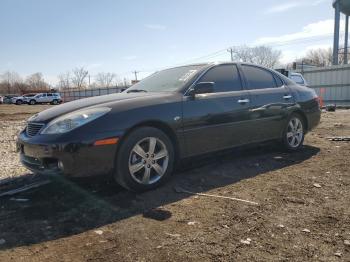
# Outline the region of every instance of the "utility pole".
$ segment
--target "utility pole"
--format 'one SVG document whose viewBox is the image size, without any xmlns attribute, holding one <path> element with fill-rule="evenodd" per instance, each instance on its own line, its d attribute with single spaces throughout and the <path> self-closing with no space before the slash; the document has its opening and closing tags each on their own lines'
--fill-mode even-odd
<svg viewBox="0 0 350 262">
<path fill-rule="evenodd" d="M 137 78 L 137 73 L 138 75 L 139 71 L 134 70 L 136 71 L 131 72 L 134 73 L 135 77 L 135 81 L 139 80 Z"/>
<path fill-rule="evenodd" d="M 231 55 L 231 61 L 234 61 L 234 56 L 233 55 L 234 51 L 232 47 L 228 49 L 227 48 L 227 53 L 228 51 Z"/>
</svg>

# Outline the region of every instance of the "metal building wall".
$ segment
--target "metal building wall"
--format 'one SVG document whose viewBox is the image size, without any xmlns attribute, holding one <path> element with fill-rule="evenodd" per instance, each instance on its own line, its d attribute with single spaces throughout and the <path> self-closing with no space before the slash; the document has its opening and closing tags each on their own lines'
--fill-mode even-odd
<svg viewBox="0 0 350 262">
<path fill-rule="evenodd" d="M 313 88 L 317 93 L 323 100 L 325 104 L 334 103 L 338 105 L 350 105 L 350 64 L 346 65 L 341 65 L 319 68 L 306 69 L 298 72 L 302 73 L 307 82 L 309 87 Z"/>
</svg>

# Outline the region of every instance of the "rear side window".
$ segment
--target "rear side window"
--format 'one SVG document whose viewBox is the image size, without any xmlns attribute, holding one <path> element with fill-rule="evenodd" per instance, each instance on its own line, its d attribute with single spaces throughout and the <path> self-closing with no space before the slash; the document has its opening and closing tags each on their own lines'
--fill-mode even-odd
<svg viewBox="0 0 350 262">
<path fill-rule="evenodd" d="M 276 87 L 276 82 L 272 74 L 268 71 L 254 66 L 242 65 L 242 69 L 245 77 L 247 81 L 247 88 L 251 90 L 254 89 L 259 89 L 272 88 Z"/>
<path fill-rule="evenodd" d="M 304 81 L 302 77 L 298 75 L 291 75 L 290 78 L 291 79 L 298 84 L 304 84 Z"/>
<path fill-rule="evenodd" d="M 284 85 L 283 81 L 277 76 L 275 74 L 275 78 L 277 85 L 277 87 L 280 87 Z"/>
<path fill-rule="evenodd" d="M 221 65 L 215 67 L 211 69 L 201 78 L 199 82 L 213 82 L 215 83 L 214 90 L 215 93 L 222 92 L 236 91 L 240 91 L 242 87 L 240 77 L 238 73 L 237 67 L 234 65 Z"/>
</svg>

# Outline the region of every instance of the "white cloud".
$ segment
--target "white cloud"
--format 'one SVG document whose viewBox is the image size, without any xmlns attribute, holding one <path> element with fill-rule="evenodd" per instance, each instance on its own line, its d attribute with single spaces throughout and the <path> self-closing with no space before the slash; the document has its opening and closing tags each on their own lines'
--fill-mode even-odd
<svg viewBox="0 0 350 262">
<path fill-rule="evenodd" d="M 284 12 L 299 6 L 302 4 L 297 2 L 292 3 L 288 3 L 272 6 L 267 9 L 266 9 L 264 13 L 266 14 L 279 13 Z"/>
<path fill-rule="evenodd" d="M 263 45 L 287 43 L 291 41 L 299 40 L 308 38 L 319 37 L 332 37 L 334 29 L 334 22 L 332 19 L 328 19 L 313 23 L 311 23 L 305 26 L 298 32 L 277 36 L 267 37 L 263 37 L 259 38 L 255 41 L 254 45 Z M 344 31 L 343 23 L 341 23 L 341 31 Z"/>
<path fill-rule="evenodd" d="M 166 29 L 166 26 L 165 25 L 157 24 L 145 24 L 144 27 L 146 27 L 148 29 L 155 30 L 159 30 L 161 31 Z"/>
<path fill-rule="evenodd" d="M 265 9 L 264 13 L 267 14 L 281 13 L 298 7 L 309 6 L 316 6 L 320 4 L 325 2 L 329 2 L 329 0 L 319 0 L 309 1 L 311 0 L 304 1 L 298 0 L 300 1 L 295 1 L 293 2 L 280 4 L 272 6 L 266 9 Z"/>
</svg>

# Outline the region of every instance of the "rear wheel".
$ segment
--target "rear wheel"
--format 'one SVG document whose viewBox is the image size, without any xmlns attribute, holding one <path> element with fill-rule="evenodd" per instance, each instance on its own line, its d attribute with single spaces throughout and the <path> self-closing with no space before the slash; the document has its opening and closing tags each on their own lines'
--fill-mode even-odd
<svg viewBox="0 0 350 262">
<path fill-rule="evenodd" d="M 295 151 L 300 149 L 303 145 L 305 131 L 305 127 L 304 119 L 298 114 L 292 114 L 289 118 L 283 134 L 282 142 L 285 148 L 290 151 Z"/>
<path fill-rule="evenodd" d="M 53 105 L 57 105 L 59 103 L 58 100 L 57 101 L 56 99 L 52 101 L 52 103 Z"/>
<path fill-rule="evenodd" d="M 35 105 L 36 103 L 36 101 L 34 100 L 30 100 L 29 103 L 31 105 Z"/>
<path fill-rule="evenodd" d="M 21 105 L 23 103 L 22 100 L 16 100 L 16 104 L 19 105 Z"/>
<path fill-rule="evenodd" d="M 116 171 L 115 178 L 118 183 L 124 187 L 133 191 L 141 192 L 155 188 L 165 182 L 170 176 L 173 170 L 174 162 L 174 149 L 170 140 L 166 134 L 160 130 L 152 127 L 141 127 L 128 135 L 126 139 L 122 143 L 117 156 L 116 163 Z"/>
</svg>

